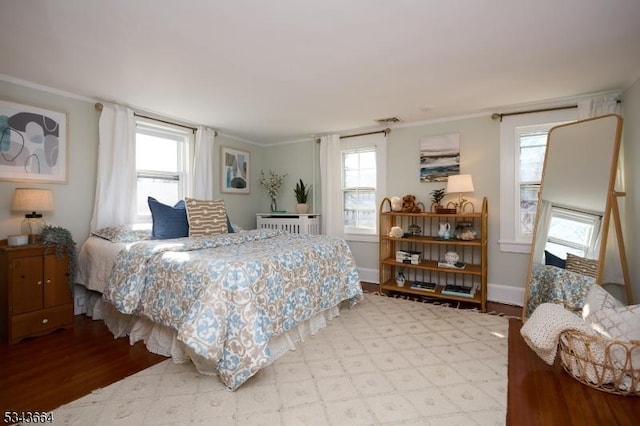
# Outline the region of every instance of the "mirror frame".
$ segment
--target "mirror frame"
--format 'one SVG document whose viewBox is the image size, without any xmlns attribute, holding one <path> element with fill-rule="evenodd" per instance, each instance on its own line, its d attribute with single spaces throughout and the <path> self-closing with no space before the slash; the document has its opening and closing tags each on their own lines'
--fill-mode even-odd
<svg viewBox="0 0 640 426">
<path fill-rule="evenodd" d="M 546 179 L 548 180 L 549 154 L 554 143 L 554 137 L 556 133 L 569 130 L 573 127 L 584 132 L 583 127 L 593 125 L 595 120 L 615 120 L 615 126 L 610 126 L 616 130 L 611 136 L 611 158 L 609 164 L 608 182 L 604 185 L 598 185 L 606 189 L 602 197 L 604 201 L 604 208 L 601 224 L 602 228 L 595 282 L 602 285 L 603 273 L 611 223 L 613 219 L 617 241 L 617 252 L 620 260 L 625 290 L 628 304 L 632 303 L 630 280 L 624 247 L 618 202 L 618 197 L 624 196 L 625 192 L 616 192 L 615 186 L 618 169 L 619 154 L 621 141 L 623 118 L 616 114 L 605 115 L 555 126 L 549 131 L 543 166 L 540 189 L 538 195 L 538 204 L 525 287 L 525 295 L 522 314 L 523 321 L 527 320 L 527 307 L 530 296 L 530 287 L 533 269 L 537 257 L 542 255 L 541 248 L 536 246 L 540 226 L 539 221 Z M 572 176 L 572 178 L 579 179 L 580 171 Z M 553 158 L 554 165 L 561 160 Z M 563 159 L 569 165 L 571 158 Z M 564 153 L 568 151 L 567 147 L 563 147 Z M 603 142 L 597 139 L 594 143 Z M 607 159 L 602 159 L 603 164 Z"/>
</svg>

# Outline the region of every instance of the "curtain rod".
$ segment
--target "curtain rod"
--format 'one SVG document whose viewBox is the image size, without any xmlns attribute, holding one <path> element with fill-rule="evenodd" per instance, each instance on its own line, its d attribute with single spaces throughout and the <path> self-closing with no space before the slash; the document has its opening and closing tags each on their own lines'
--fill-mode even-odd
<svg viewBox="0 0 640 426">
<path fill-rule="evenodd" d="M 563 106 L 548 108 L 532 110 L 528 110 L 508 113 L 493 113 L 491 116 L 492 119 L 498 119 L 502 122 L 503 117 L 523 114 L 543 112 L 561 110 L 577 108 L 577 105 L 566 105 L 568 106 Z"/>
<path fill-rule="evenodd" d="M 152 120 L 157 121 L 162 123 L 176 126 L 181 127 L 192 130 L 194 133 L 197 129 L 194 127 L 183 124 L 172 122 L 157 118 L 148 116 L 138 113 L 134 112 L 134 116 L 138 117 Z M 100 111 L 102 111 L 103 107 L 103 103 L 96 103 L 95 108 Z M 218 132 L 214 130 L 214 136 L 218 136 Z"/>
<path fill-rule="evenodd" d="M 576 104 L 572 105 L 562 106 L 531 110 L 520 111 L 507 113 L 493 113 L 491 116 L 492 119 L 499 119 L 502 123 L 502 118 L 508 116 L 524 114 L 533 113 L 561 110 L 577 108 L 579 106 Z M 621 100 L 616 100 L 616 103 L 621 103 Z"/>
<path fill-rule="evenodd" d="M 384 133 L 386 137 L 391 131 L 390 127 L 385 129 L 383 130 L 369 132 L 356 134 L 343 136 L 340 136 L 340 139 L 370 135 L 380 133 Z M 320 138 L 316 138 L 315 141 L 316 143 L 320 143 Z"/>
</svg>

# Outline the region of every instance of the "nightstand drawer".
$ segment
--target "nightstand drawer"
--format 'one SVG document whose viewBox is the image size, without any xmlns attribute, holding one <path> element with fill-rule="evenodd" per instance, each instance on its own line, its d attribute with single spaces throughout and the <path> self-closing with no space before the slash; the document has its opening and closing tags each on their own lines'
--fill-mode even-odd
<svg viewBox="0 0 640 426">
<path fill-rule="evenodd" d="M 67 304 L 24 314 L 12 316 L 10 319 L 9 342 L 14 343 L 25 337 L 43 334 L 58 328 L 70 328 L 73 324 L 73 304 Z"/>
</svg>

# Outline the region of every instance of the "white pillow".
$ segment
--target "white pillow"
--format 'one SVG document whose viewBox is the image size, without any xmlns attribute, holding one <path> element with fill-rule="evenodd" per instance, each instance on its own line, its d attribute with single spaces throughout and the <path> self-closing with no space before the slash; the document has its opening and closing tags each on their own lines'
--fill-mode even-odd
<svg viewBox="0 0 640 426">
<path fill-rule="evenodd" d="M 600 285 L 592 285 L 589 289 L 585 299 L 582 314 L 583 320 L 589 321 L 589 317 L 593 315 L 593 313 L 606 309 L 613 309 L 623 307 L 622 303 L 616 299 Z"/>
</svg>

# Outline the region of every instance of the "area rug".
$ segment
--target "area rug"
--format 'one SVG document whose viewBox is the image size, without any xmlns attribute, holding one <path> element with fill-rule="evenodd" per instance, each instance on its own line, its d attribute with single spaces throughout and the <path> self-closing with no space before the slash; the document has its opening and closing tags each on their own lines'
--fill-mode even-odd
<svg viewBox="0 0 640 426">
<path fill-rule="evenodd" d="M 351 309 L 346 309 L 326 327 L 261 371 L 233 393 L 228 391 L 217 378 L 199 375 L 191 364 L 176 365 L 169 359 L 55 410 L 56 424 L 83 425 L 175 425 L 183 424 L 224 425 L 363 425 L 389 424 L 418 425 L 504 425 L 506 416 L 507 389 L 508 319 L 499 316 L 371 294 L 366 294 L 364 300 Z"/>
</svg>

